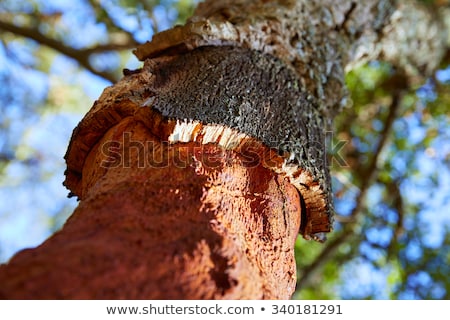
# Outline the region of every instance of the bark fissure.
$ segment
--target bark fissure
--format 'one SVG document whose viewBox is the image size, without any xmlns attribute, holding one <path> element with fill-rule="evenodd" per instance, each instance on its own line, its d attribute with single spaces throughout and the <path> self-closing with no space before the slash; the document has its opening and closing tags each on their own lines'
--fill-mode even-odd
<svg viewBox="0 0 450 320">
<path fill-rule="evenodd" d="M 226 0 L 203 2 L 185 26 L 179 26 L 155 36 L 152 42 L 140 46 L 134 53 L 145 63 L 141 70 L 125 71 L 123 79 L 106 90 L 74 131 L 66 156 L 67 167 L 65 185 L 82 201 L 62 230 L 35 249 L 20 252 L 6 265 L 0 266 L 0 298 L 201 299 L 288 299 L 294 291 L 296 279 L 294 245 L 298 230 L 307 239 L 324 240 L 324 233 L 332 229 L 332 208 L 330 178 L 326 160 L 325 127 L 345 103 L 346 93 L 344 78 L 345 70 L 360 62 L 382 57 L 413 74 L 427 74 L 436 66 L 446 49 L 441 40 L 447 35 L 436 35 L 440 23 L 420 7 L 413 5 L 407 7 L 392 0 L 368 0 L 363 5 L 354 1 L 310 0 L 265 1 Z M 339 238 L 320 256 L 326 259 L 339 244 Z M 411 32 L 415 32 L 422 39 L 415 41 Z"/>
<path fill-rule="evenodd" d="M 346 91 L 344 81 L 344 70 L 348 70 L 356 65 L 379 58 L 383 58 L 416 75 L 420 73 L 427 75 L 435 68 L 443 56 L 448 45 L 447 29 L 441 19 L 413 1 L 377 0 L 369 0 L 359 4 L 351 0 L 335 1 L 331 0 L 261 1 L 231 0 L 227 1 L 207 1 L 199 5 L 194 15 L 185 26 L 179 26 L 154 36 L 153 40 L 137 48 L 135 54 L 141 60 L 167 54 L 170 48 L 174 54 L 207 45 L 222 46 L 236 45 L 268 53 L 278 57 L 288 65 L 293 67 L 300 76 L 301 85 L 305 88 L 317 99 L 316 104 L 325 115 L 332 116 L 338 112 L 340 107 L 346 104 Z M 415 40 L 420 38 L 420 44 Z"/>
<path fill-rule="evenodd" d="M 219 144 L 223 139 L 225 148 L 238 148 L 242 141 L 253 136 L 285 158 L 284 162 L 271 164 L 273 156 L 267 156 L 264 160 L 268 166 L 277 172 L 284 175 L 302 192 L 307 208 L 309 222 L 301 232 L 306 238 L 315 238 L 315 234 L 330 231 L 332 219 L 332 206 L 330 198 L 330 181 L 325 153 L 324 120 L 307 98 L 307 94 L 298 82 L 297 76 L 276 59 L 266 55 L 244 49 L 229 47 L 216 48 L 206 47 L 177 57 L 155 59 L 146 63 L 140 74 L 133 74 L 117 84 L 114 93 L 107 91 L 110 100 L 116 101 L 120 110 L 123 99 L 129 99 L 129 93 L 123 94 L 124 90 L 135 83 L 145 83 L 145 87 L 140 89 L 141 92 L 151 92 L 151 103 L 148 102 L 148 94 L 139 96 L 138 90 L 133 93 L 133 103 L 137 109 L 144 107 L 153 109 L 152 114 L 158 114 L 164 119 L 179 119 L 171 136 L 161 137 L 174 142 L 202 141 L 206 143 L 213 142 L 200 133 L 200 127 L 208 128 L 217 125 Z M 71 178 L 71 170 L 82 166 L 78 163 L 72 163 L 72 156 L 80 154 L 80 150 L 74 149 L 67 152 L 68 166 L 68 177 L 65 184 L 72 190 L 77 190 L 77 180 Z M 166 120 L 155 120 L 155 116 L 151 114 L 146 122 L 149 127 L 160 128 L 157 124 Z M 212 102 L 202 97 L 210 97 L 211 84 L 217 84 Z M 97 116 L 91 116 L 86 119 L 85 131 L 91 130 L 89 122 Z M 196 133 L 186 131 L 182 126 L 196 128 Z M 225 134 L 221 131 L 221 127 L 234 129 Z M 99 113 L 103 117 L 102 109 L 92 111 L 92 115 Z M 117 119 L 106 122 L 107 127 Z M 226 139 L 227 134 L 236 138 Z M 84 132 L 78 132 L 78 136 L 83 136 Z M 97 128 L 98 133 L 105 129 Z M 183 88 L 190 88 L 189 93 Z M 168 125 L 166 131 L 173 127 Z M 248 160 L 252 161 L 251 153 Z"/>
</svg>

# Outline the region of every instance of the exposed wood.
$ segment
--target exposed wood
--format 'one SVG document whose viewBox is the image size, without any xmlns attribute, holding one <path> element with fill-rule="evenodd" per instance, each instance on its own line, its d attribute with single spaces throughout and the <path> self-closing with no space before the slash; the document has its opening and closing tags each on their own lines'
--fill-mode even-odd
<svg viewBox="0 0 450 320">
<path fill-rule="evenodd" d="M 298 230 L 304 237 L 321 241 L 323 233 L 332 229 L 332 211 L 331 190 L 324 136 L 327 125 L 345 102 L 344 70 L 359 62 L 382 57 L 413 73 L 429 73 L 443 54 L 442 37 L 435 32 L 439 27 L 429 14 L 415 5 L 399 12 L 396 1 L 301 1 L 231 0 L 204 2 L 187 24 L 156 36 L 154 41 L 137 48 L 136 55 L 145 62 L 142 70 L 126 71 L 122 81 L 107 89 L 75 130 L 66 157 L 67 167 L 65 185 L 82 201 L 62 230 L 35 249 L 21 251 L 6 265 L 0 266 L 0 298 L 203 299 L 288 299 L 294 291 L 296 278 L 293 247 Z M 425 39 L 415 42 L 404 36 L 412 17 L 420 17 L 417 33 Z M 429 54 L 437 59 L 425 61 L 413 51 L 420 46 L 419 55 Z"/>
<path fill-rule="evenodd" d="M 310 128 L 309 134 L 314 134 L 314 111 L 301 96 L 302 92 L 298 85 L 283 86 L 284 81 L 295 81 L 275 58 L 238 48 L 211 48 L 197 50 L 178 57 L 162 58 L 147 62 L 139 72 L 130 72 L 122 81 L 106 90 L 74 132 L 66 157 L 68 165 L 66 184 L 82 202 L 61 230 L 37 249 L 20 252 L 6 265 L 0 267 L 0 297 L 8 298 L 195 299 L 287 299 L 292 295 L 296 282 L 294 243 L 301 225 L 305 236 L 331 229 L 330 219 L 323 207 L 313 210 L 317 205 L 326 206 L 326 194 L 304 167 L 288 166 L 286 155 L 239 131 L 239 124 L 218 125 L 176 120 L 168 113 L 173 106 L 183 106 L 185 110 L 208 110 L 198 97 L 208 92 L 197 81 L 216 83 L 210 77 L 221 77 L 220 88 L 207 87 L 214 90 L 214 102 L 210 107 L 220 107 L 219 115 L 235 110 L 245 112 L 256 128 L 270 128 L 265 116 L 286 117 L 289 113 L 302 111 Z M 305 191 L 303 197 L 291 181 L 302 181 Z M 284 115 L 277 115 L 270 107 L 276 103 L 284 109 Z M 239 97 L 241 103 L 220 104 L 225 98 Z M 259 123 L 258 114 L 262 114 L 264 123 Z M 229 72 L 217 71 L 213 68 L 225 68 Z M 255 58 L 261 66 L 255 69 Z M 204 111 L 210 118 L 215 114 Z M 255 135 L 264 134 L 255 130 Z M 258 79 L 258 85 L 251 79 Z"/>
<path fill-rule="evenodd" d="M 108 129 L 123 118 L 148 108 L 156 112 L 141 117 L 148 127 L 164 132 L 163 141 L 199 142 L 204 144 L 214 142 L 228 149 L 240 149 L 250 138 L 273 149 L 272 153 L 279 154 L 281 161 L 273 161 L 273 157 L 263 158 L 265 166 L 285 177 L 300 191 L 305 204 L 305 217 L 300 232 L 306 238 L 323 239 L 322 233 L 331 231 L 332 222 L 332 208 L 330 196 L 330 180 L 326 158 L 323 118 L 308 98 L 308 94 L 301 86 L 295 73 L 271 56 L 236 47 L 204 47 L 178 56 L 164 57 L 147 60 L 142 69 L 127 76 L 113 87 L 108 88 L 74 132 L 66 157 L 68 166 L 65 185 L 80 199 L 84 199 L 85 190 L 81 186 L 84 161 L 91 148 Z M 213 131 L 216 136 L 215 141 L 208 137 Z M 226 144 L 220 142 L 228 136 Z M 126 101 L 133 101 L 132 106 Z"/>
<path fill-rule="evenodd" d="M 296 276 L 293 246 L 297 236 L 300 220 L 300 199 L 297 190 L 286 180 L 260 165 L 248 166 L 244 148 L 240 153 L 209 144 L 181 143 L 169 145 L 153 134 L 136 116 L 122 119 L 103 136 L 90 152 L 83 170 L 83 200 L 62 229 L 36 249 L 19 252 L 8 264 L 0 267 L 0 298 L 25 299 L 282 299 L 289 299 L 295 288 Z M 111 155 L 121 158 L 124 162 L 114 166 Z M 119 146 L 113 154 L 104 152 L 114 145 Z M 146 161 L 142 167 L 141 159 Z"/>
</svg>

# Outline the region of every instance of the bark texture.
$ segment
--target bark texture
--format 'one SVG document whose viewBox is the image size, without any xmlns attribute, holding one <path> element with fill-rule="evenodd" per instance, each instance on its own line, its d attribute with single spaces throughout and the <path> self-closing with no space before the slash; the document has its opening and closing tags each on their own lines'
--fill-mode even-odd
<svg viewBox="0 0 450 320">
<path fill-rule="evenodd" d="M 295 289 L 296 278 L 294 252 L 294 243 L 301 225 L 301 215 L 309 224 L 302 223 L 304 230 L 328 230 L 330 223 L 328 215 L 308 217 L 304 209 L 310 198 L 304 199 L 282 169 L 287 159 L 255 138 L 238 132 L 239 124 L 229 123 L 237 129 L 214 125 L 214 114 L 243 113 L 257 129 L 268 122 L 271 116 L 291 122 L 290 117 L 270 111 L 271 106 L 283 107 L 285 114 L 300 112 L 311 113 L 312 108 L 301 96 L 301 90 L 292 83 L 291 90 L 284 84 L 295 79 L 272 57 L 240 48 L 217 48 L 209 47 L 178 56 L 155 59 L 146 63 L 143 69 L 130 74 L 117 84 L 107 89 L 74 132 L 66 157 L 68 165 L 66 184 L 82 202 L 62 229 L 38 248 L 21 252 L 0 269 L 0 297 L 6 298 L 191 299 L 288 299 Z M 196 134 L 176 136 L 176 129 L 179 124 L 171 108 L 185 110 L 194 115 L 202 110 L 211 117 L 209 125 L 198 123 L 194 125 Z M 298 170 L 296 178 L 303 177 L 305 184 L 312 181 L 310 174 Z M 311 197 L 321 197 L 320 189 L 311 184 Z M 312 134 L 317 123 L 312 120 L 308 125 Z M 255 68 L 255 60 L 261 67 Z"/>
<path fill-rule="evenodd" d="M 227 149 L 240 149 L 250 137 L 259 141 L 279 155 L 280 161 L 273 161 L 273 157 L 263 157 L 263 165 L 287 178 L 301 193 L 305 208 L 304 217 L 300 233 L 307 238 L 319 238 L 323 232 L 330 232 L 332 222 L 330 193 L 330 180 L 325 150 L 324 118 L 308 98 L 308 94 L 301 86 L 295 73 L 274 57 L 238 47 L 205 47 L 177 56 L 157 58 L 146 61 L 143 69 L 125 78 L 105 93 L 76 130 L 66 157 L 68 165 L 66 185 L 77 196 L 83 199 L 85 191 L 82 187 L 82 171 L 85 164 L 84 159 L 100 135 L 119 119 L 136 111 L 122 102 L 129 100 L 141 108 L 148 108 L 158 112 L 166 119 L 174 119 L 164 130 L 154 119 L 143 119 L 150 128 L 154 127 L 164 131 L 163 141 L 174 142 L 187 142 L 216 143 Z M 189 133 L 178 132 L 175 124 L 193 127 Z M 228 130 L 229 134 L 218 132 L 212 140 L 210 130 Z M 201 133 L 200 127 L 211 127 L 216 124 L 216 129 L 206 129 Z M 97 122 L 104 124 L 93 130 Z"/>
<path fill-rule="evenodd" d="M 304 237 L 322 240 L 322 233 L 331 231 L 332 204 L 324 138 L 325 126 L 345 103 L 344 72 L 354 64 L 376 58 L 385 58 L 411 73 L 429 73 L 437 64 L 444 51 L 446 35 L 439 35 L 440 22 L 420 7 L 390 0 L 371 0 L 360 2 L 346 0 L 298 1 L 231 0 L 227 1 L 205 1 L 187 24 L 157 35 L 151 42 L 139 47 L 134 53 L 145 62 L 142 69 L 128 72 L 120 82 L 107 89 L 75 130 L 66 157 L 68 167 L 65 184 L 82 202 L 60 232 L 35 249 L 20 252 L 6 265 L 0 266 L 0 298 L 203 299 L 288 299 L 295 289 L 294 243 L 298 230 Z M 423 38 L 413 41 L 412 33 Z"/>
<path fill-rule="evenodd" d="M 207 45 L 233 45 L 246 47 L 276 56 L 294 69 L 300 77 L 301 84 L 311 95 L 311 99 L 316 99 L 316 106 L 330 119 L 346 104 L 345 72 L 358 64 L 377 59 L 384 59 L 415 76 L 428 75 L 436 68 L 449 46 L 448 29 L 445 25 L 444 16 L 430 11 L 415 1 L 375 0 L 358 1 L 348 0 L 228 0 L 220 1 L 210 0 L 201 3 L 186 25 L 177 27 L 154 36 L 153 40 L 137 48 L 135 54 L 140 60 Z"/>
<path fill-rule="evenodd" d="M 83 173 L 84 199 L 62 229 L 36 249 L 18 252 L 8 264 L 0 267 L 0 298 L 23 299 L 288 299 L 294 290 L 296 279 L 293 246 L 297 235 L 300 219 L 300 199 L 297 190 L 287 181 L 260 165 L 247 166 L 245 150 L 239 153 L 212 145 L 203 146 L 197 143 L 166 145 L 136 115 L 125 118 L 111 128 L 89 153 Z M 127 165 L 112 165 L 110 156 L 101 150 L 105 146 L 118 146 L 115 159 L 130 157 Z M 146 165 L 141 164 L 144 154 Z M 103 168 L 100 163 L 110 164 Z"/>
</svg>

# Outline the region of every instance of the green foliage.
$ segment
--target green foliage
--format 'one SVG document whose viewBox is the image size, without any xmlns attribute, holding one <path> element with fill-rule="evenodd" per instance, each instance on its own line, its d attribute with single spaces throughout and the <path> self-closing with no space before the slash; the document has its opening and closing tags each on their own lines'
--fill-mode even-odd
<svg viewBox="0 0 450 320">
<path fill-rule="evenodd" d="M 414 84 L 405 89 L 405 78 L 386 63 L 374 62 L 348 73 L 347 82 L 351 95 L 351 104 L 340 113 L 334 122 L 332 143 L 344 142 L 337 156 L 345 161 L 333 161 L 332 171 L 335 205 L 337 210 L 335 229 L 324 245 L 299 239 L 296 244 L 296 259 L 300 286 L 293 298 L 303 299 L 368 298 L 419 298 L 426 299 L 449 298 L 450 245 L 448 209 L 449 203 L 450 132 L 449 128 L 450 84 L 435 77 L 424 84 Z M 0 21 L 39 31 L 44 36 L 57 42 L 53 45 L 13 32 L 1 32 L 0 37 L 0 98 L 6 103 L 0 104 L 0 188 L 7 199 L 0 208 L 0 259 L 5 259 L 12 254 L 5 244 L 9 242 L 11 248 L 34 245 L 59 228 L 76 204 L 64 199 L 66 192 L 61 185 L 64 163 L 62 158 L 72 129 L 105 87 L 120 77 L 122 68 L 135 68 L 140 66 L 130 52 L 137 44 L 150 39 L 153 33 L 185 21 L 193 12 L 194 0 L 160 0 L 66 1 L 57 6 L 43 1 L 2 0 L 0 4 Z M 21 225 L 17 208 L 28 221 L 29 227 L 16 230 L 16 238 L 40 233 L 29 243 L 3 237 L 12 225 Z M 394 120 L 386 131 L 397 92 L 401 92 Z M 424 1 L 427 5 L 440 6 L 442 0 Z M 63 52 L 65 47 L 75 49 L 72 55 Z M 386 138 L 382 149 L 377 148 L 384 134 Z M 49 141 L 38 143 L 40 135 Z M 360 200 L 362 204 L 359 210 L 354 210 Z"/>
<path fill-rule="evenodd" d="M 375 179 L 368 189 L 363 208 L 356 217 L 348 218 L 357 196 L 368 177 L 366 171 L 368 163 L 373 159 L 386 124 L 387 116 L 392 104 L 397 74 L 388 65 L 380 63 L 371 63 L 348 74 L 347 82 L 352 95 L 352 107 L 344 110 L 335 120 L 335 136 L 347 142 L 341 155 L 349 167 L 333 166 L 335 180 L 334 189 L 337 212 L 336 229 L 330 242 L 348 232 L 354 233 L 353 239 L 338 246 L 330 259 L 324 259 L 321 274 L 328 285 L 334 281 L 325 278 L 327 269 L 338 270 L 336 278 L 341 279 L 342 283 L 335 282 L 335 290 L 342 292 L 343 298 L 416 298 L 425 299 L 448 298 L 448 275 L 450 270 L 446 262 L 450 253 L 447 209 L 449 198 L 448 180 L 449 149 L 445 142 L 449 140 L 448 95 L 450 85 L 438 82 L 434 88 L 424 87 L 418 88 L 419 95 L 412 88 L 403 92 L 397 117 L 394 122 L 387 141 L 377 162 Z M 350 293 L 344 289 L 350 280 L 346 271 L 355 261 L 360 261 L 370 268 L 374 280 L 381 274 L 385 280 L 377 280 L 379 286 L 385 286 L 388 292 L 382 292 L 362 290 Z M 297 297 L 310 298 L 309 292 L 323 293 L 319 283 L 313 279 L 301 290 Z M 298 253 L 302 255 L 311 248 L 305 245 Z M 350 244 L 352 249 L 343 252 L 339 249 Z M 444 193 L 443 197 L 436 197 L 439 191 Z M 426 221 L 425 216 L 438 221 Z M 443 213 L 433 217 L 436 211 Z"/>
</svg>

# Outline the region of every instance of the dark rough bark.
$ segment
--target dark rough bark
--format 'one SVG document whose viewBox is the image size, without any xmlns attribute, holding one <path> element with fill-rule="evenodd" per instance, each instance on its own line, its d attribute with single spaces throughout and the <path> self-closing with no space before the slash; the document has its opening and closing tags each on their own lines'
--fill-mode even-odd
<svg viewBox="0 0 450 320">
<path fill-rule="evenodd" d="M 298 229 L 307 238 L 321 239 L 321 233 L 330 231 L 332 210 L 329 176 L 325 158 L 324 126 L 345 102 L 344 70 L 359 62 L 382 57 L 411 73 L 429 73 L 437 64 L 445 49 L 445 37 L 436 33 L 441 22 L 414 4 L 399 12 L 396 1 L 383 0 L 359 2 L 342 0 L 302 1 L 231 0 L 227 1 L 208 1 L 200 6 L 186 26 L 167 31 L 136 50 L 136 55 L 145 62 L 143 69 L 128 73 L 121 82 L 107 89 L 75 130 L 66 157 L 68 166 L 65 184 L 82 202 L 62 230 L 36 249 L 22 251 L 0 268 L 0 298 L 127 298 L 132 299 L 289 298 L 295 287 L 295 271 L 293 246 Z M 406 36 L 408 23 L 422 39 L 416 43 Z"/>
<path fill-rule="evenodd" d="M 445 24 L 445 16 L 434 13 L 414 1 L 376 0 L 355 1 L 349 0 L 281 0 L 276 1 L 258 0 L 211 0 L 200 3 L 188 24 L 157 34 L 153 40 L 137 48 L 135 54 L 140 60 L 210 45 L 219 46 L 236 45 L 275 55 L 299 74 L 301 86 L 311 93 L 311 99 L 316 99 L 316 106 L 330 119 L 346 104 L 347 96 L 344 78 L 345 72 L 359 64 L 376 59 L 386 60 L 416 77 L 420 75 L 429 75 L 438 65 L 450 44 L 448 36 L 449 31 Z"/>
<path fill-rule="evenodd" d="M 102 103 L 95 106 L 75 132 L 67 157 L 68 166 L 66 186 L 83 200 L 83 192 L 80 188 L 80 178 L 84 164 L 84 158 L 98 137 L 119 119 L 134 112 L 124 101 L 130 100 L 139 107 L 150 108 L 159 112 L 164 118 L 177 120 L 178 124 L 192 125 L 196 122 L 204 125 L 217 125 L 234 130 L 231 134 L 235 138 L 225 142 L 205 140 L 203 135 L 191 134 L 187 137 L 181 137 L 176 128 L 166 127 L 164 141 L 177 141 L 186 142 L 200 139 L 203 144 L 211 142 L 217 143 L 228 149 L 238 148 L 241 143 L 240 133 L 257 139 L 283 156 L 284 160 L 276 163 L 269 163 L 267 158 L 265 165 L 290 180 L 301 193 L 305 204 L 305 218 L 303 222 L 301 232 L 306 238 L 315 237 L 321 233 L 331 231 L 331 220 L 330 179 L 326 160 L 324 134 L 325 130 L 323 117 L 308 98 L 308 94 L 301 86 L 296 75 L 276 59 L 267 55 L 245 49 L 229 47 L 207 47 L 177 56 L 158 58 L 147 61 L 141 71 L 128 76 L 105 93 L 101 99 Z M 162 128 L 151 119 L 146 121 L 148 126 Z"/>
<path fill-rule="evenodd" d="M 109 87 L 75 131 L 67 155 L 68 167 L 66 185 L 81 199 L 81 203 L 63 229 L 35 250 L 27 250 L 15 255 L 8 265 L 0 267 L 0 296 L 5 298 L 198 299 L 288 299 L 294 291 L 296 279 L 294 252 L 294 243 L 300 227 L 301 213 L 306 221 L 311 220 L 302 210 L 302 199 L 297 189 L 281 171 L 285 158 L 256 139 L 229 129 L 228 143 L 221 142 L 226 134 L 213 125 L 214 119 L 207 125 L 197 124 L 197 132 L 205 132 L 191 142 L 179 141 L 185 138 L 172 136 L 178 124 L 170 110 L 174 106 L 196 113 L 197 108 L 210 109 L 213 118 L 215 108 L 220 108 L 219 114 L 244 112 L 244 116 L 253 120 L 256 135 L 263 134 L 260 121 L 255 116 L 266 106 L 266 116 L 270 118 L 272 105 L 282 106 L 286 114 L 273 114 L 279 119 L 290 121 L 289 113 L 302 112 L 311 114 L 311 108 L 301 97 L 301 91 L 290 74 L 273 58 L 238 48 L 205 48 L 177 57 L 162 58 L 147 62 L 142 70 L 129 75 L 113 87 Z M 309 232 L 316 230 L 325 231 L 330 227 L 328 215 L 311 219 L 315 224 L 301 223 Z M 315 119 L 309 116 L 310 135 L 314 134 Z M 305 171 L 297 174 L 305 179 L 305 186 L 312 179 Z M 198 85 L 197 81 L 212 82 L 207 87 Z M 221 103 L 224 98 L 238 100 L 233 103 Z M 201 96 L 213 99 L 201 105 Z M 311 191 L 311 197 L 320 197 L 324 194 Z M 230 127 L 240 130 L 239 123 L 230 123 Z M 284 85 L 285 81 L 292 81 L 291 89 Z M 216 140 L 207 135 L 218 135 Z M 256 60 L 261 67 L 255 68 Z"/>
</svg>

